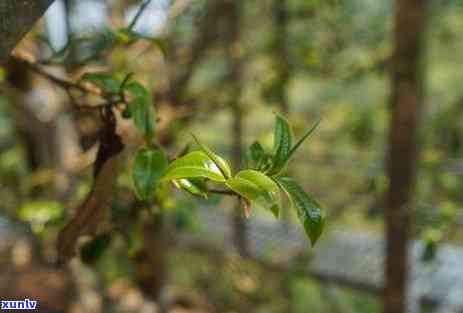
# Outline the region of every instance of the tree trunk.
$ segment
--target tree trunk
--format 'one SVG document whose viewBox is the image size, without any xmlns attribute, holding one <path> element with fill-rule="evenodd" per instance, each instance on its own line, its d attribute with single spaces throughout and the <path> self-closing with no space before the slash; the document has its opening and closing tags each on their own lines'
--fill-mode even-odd
<svg viewBox="0 0 463 313">
<path fill-rule="evenodd" d="M 243 142 L 243 112 L 239 104 L 232 107 L 233 116 L 232 117 L 233 121 L 232 130 L 233 141 L 232 148 L 232 158 L 233 168 L 237 169 L 242 166 Z M 241 255 L 245 256 L 248 252 L 248 245 L 246 233 L 247 233 L 246 221 L 243 216 L 241 205 L 241 201 L 237 200 L 236 206 L 234 211 L 233 220 L 233 225 L 234 237 L 235 245 Z"/>
<path fill-rule="evenodd" d="M 19 41 L 33 26 L 38 19 L 44 14 L 46 10 L 54 0 L 0 0 L 0 63 L 3 63 L 11 51 Z"/>
<path fill-rule="evenodd" d="M 288 116 L 290 109 L 288 98 L 288 86 L 290 74 L 289 68 L 290 66 L 289 62 L 287 41 L 288 39 L 288 15 L 287 0 L 273 0 L 273 7 L 274 41 L 274 59 L 276 71 L 275 97 L 282 113 L 286 116 Z M 282 293 L 286 300 L 286 306 L 285 311 L 288 313 L 294 312 L 292 297 L 292 286 L 293 280 L 289 276 L 282 280 Z M 281 222 L 285 232 L 288 233 L 290 228 L 291 212 L 289 207 L 282 208 L 282 220 Z"/>
<path fill-rule="evenodd" d="M 233 139 L 232 148 L 232 164 L 235 169 L 239 169 L 242 165 L 243 145 L 243 108 L 241 103 L 242 87 L 242 49 L 240 41 L 240 33 L 241 11 L 242 2 L 238 0 L 225 0 L 223 10 L 226 14 L 228 25 L 227 47 L 226 46 L 229 65 L 229 83 L 231 87 L 230 100 L 229 104 L 232 112 L 232 120 L 231 131 Z M 241 255 L 246 255 L 248 250 L 246 231 L 246 221 L 244 220 L 240 201 L 237 202 L 233 217 L 233 223 L 234 239 L 236 247 Z"/>
<path fill-rule="evenodd" d="M 275 98 L 279 106 L 282 113 L 286 116 L 289 114 L 290 110 L 287 91 L 288 90 L 289 76 L 289 60 L 287 48 L 288 26 L 287 0 L 274 0 L 273 5 L 274 38 L 274 42 L 273 44 L 276 74 L 276 82 L 273 86 L 275 89 Z M 282 224 L 286 231 L 289 231 L 289 225 L 291 216 L 289 208 L 287 207 L 282 209 Z"/>
<path fill-rule="evenodd" d="M 277 73 L 276 99 L 280 107 L 283 114 L 289 114 L 289 105 L 287 93 L 287 89 L 289 80 L 289 61 L 287 47 L 287 43 L 288 31 L 287 27 L 288 21 L 287 4 L 287 0 L 274 0 L 273 9 L 274 26 L 275 36 L 274 41 L 275 61 L 275 65 Z"/>
<path fill-rule="evenodd" d="M 417 144 L 416 140 L 423 95 L 421 74 L 422 44 L 422 38 L 425 26 L 425 0 L 395 0 L 395 44 L 391 80 L 391 116 L 389 134 L 389 153 L 387 161 L 387 171 L 390 186 L 386 196 L 387 205 L 386 220 L 386 263 L 385 276 L 386 284 L 384 292 L 384 313 L 405 313 L 407 301 L 408 255 L 408 242 L 410 227 L 410 209 L 413 205 L 412 196 L 415 186 L 416 163 L 418 158 Z"/>
</svg>

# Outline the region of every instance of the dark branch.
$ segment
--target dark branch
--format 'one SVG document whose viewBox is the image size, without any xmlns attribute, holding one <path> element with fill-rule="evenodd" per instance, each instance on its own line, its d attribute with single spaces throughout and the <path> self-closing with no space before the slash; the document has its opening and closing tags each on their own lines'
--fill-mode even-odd
<svg viewBox="0 0 463 313">
<path fill-rule="evenodd" d="M 232 196 L 240 196 L 237 193 L 231 190 L 227 190 L 211 189 L 206 190 L 211 193 L 216 194 Z"/>
<path fill-rule="evenodd" d="M 48 72 L 40 65 L 23 58 L 16 56 L 11 57 L 18 63 L 37 74 L 45 78 L 57 86 L 65 90 L 70 98 L 76 109 L 83 110 L 96 110 L 102 107 L 110 105 L 115 105 L 119 103 L 125 103 L 125 97 L 122 95 L 117 95 L 104 93 L 101 89 L 97 88 L 92 88 L 80 83 L 73 82 L 63 78 L 58 77 Z M 100 105 L 87 105 L 77 104 L 74 100 L 71 92 L 76 90 L 81 92 L 87 95 L 89 94 L 97 96 L 104 100 L 104 104 Z M 129 79 L 131 77 L 128 75 Z"/>
<path fill-rule="evenodd" d="M 136 25 L 141 16 L 147 7 L 151 2 L 151 0 L 147 0 L 141 5 L 136 14 L 132 20 L 129 26 L 128 25 L 128 30 L 132 31 Z"/>
</svg>

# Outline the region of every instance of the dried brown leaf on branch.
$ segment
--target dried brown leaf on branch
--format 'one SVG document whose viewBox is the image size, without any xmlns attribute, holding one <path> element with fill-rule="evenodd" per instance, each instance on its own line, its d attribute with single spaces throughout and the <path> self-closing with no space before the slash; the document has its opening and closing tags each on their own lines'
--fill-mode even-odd
<svg viewBox="0 0 463 313">
<path fill-rule="evenodd" d="M 68 224 L 63 228 L 58 237 L 57 247 L 58 253 L 58 264 L 63 264 L 70 260 L 75 254 L 76 246 L 78 239 L 84 235 L 96 235 L 107 218 L 111 205 L 115 183 L 117 179 L 120 155 L 123 149 L 123 145 L 120 138 L 116 133 L 116 120 L 112 111 L 109 111 L 104 114 L 104 125 L 100 134 L 100 145 L 96 161 L 94 167 L 94 181 L 92 189 L 85 201 L 76 209 L 76 214 Z"/>
</svg>

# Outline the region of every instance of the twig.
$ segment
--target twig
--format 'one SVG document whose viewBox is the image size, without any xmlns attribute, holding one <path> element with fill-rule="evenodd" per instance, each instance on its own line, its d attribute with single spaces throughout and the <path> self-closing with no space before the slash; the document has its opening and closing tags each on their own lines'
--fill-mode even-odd
<svg viewBox="0 0 463 313">
<path fill-rule="evenodd" d="M 122 102 L 125 103 L 127 102 L 126 99 L 125 95 L 124 90 L 127 84 L 132 77 L 133 75 L 133 73 L 128 73 L 125 77 L 120 86 L 119 94 L 119 98 L 120 96 Z"/>
<path fill-rule="evenodd" d="M 56 76 L 48 72 L 41 66 L 36 63 L 30 61 L 17 56 L 11 57 L 17 62 L 23 65 L 29 69 L 37 74 L 42 76 L 47 79 L 53 83 L 57 86 L 65 90 L 71 102 L 76 109 L 81 110 L 97 110 L 102 108 L 102 107 L 115 105 L 119 103 L 125 103 L 125 97 L 122 92 L 117 99 L 114 98 L 114 94 L 109 94 L 105 92 L 98 88 L 90 88 L 80 83 L 76 83 Z M 103 104 L 97 105 L 88 105 L 80 104 L 75 101 L 74 97 L 71 92 L 73 90 L 77 90 L 82 92 L 86 94 L 90 94 L 95 95 L 101 98 L 105 101 Z M 129 73 L 124 81 L 125 84 L 131 76 Z"/>
<path fill-rule="evenodd" d="M 214 194 L 228 195 L 231 196 L 240 196 L 237 193 L 231 190 L 226 190 L 212 189 L 208 189 L 207 191 Z"/>
<path fill-rule="evenodd" d="M 135 16 L 132 20 L 128 27 L 128 30 L 131 31 L 132 31 L 140 18 L 144 11 L 151 2 L 151 0 L 147 0 L 141 5 L 137 12 Z"/>
<path fill-rule="evenodd" d="M 85 86 L 81 84 L 78 84 L 62 78 L 60 78 L 46 71 L 40 66 L 37 64 L 22 58 L 15 56 L 14 55 L 13 59 L 19 63 L 22 64 L 32 71 L 42 76 L 55 84 L 60 87 L 66 90 L 78 90 L 85 93 L 92 94 L 105 98 L 106 95 L 100 90 L 96 90 Z"/>
</svg>

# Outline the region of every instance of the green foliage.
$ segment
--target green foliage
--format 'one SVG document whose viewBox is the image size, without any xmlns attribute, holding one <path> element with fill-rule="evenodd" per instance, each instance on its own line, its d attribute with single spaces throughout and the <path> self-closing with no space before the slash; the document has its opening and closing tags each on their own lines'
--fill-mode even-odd
<svg viewBox="0 0 463 313">
<path fill-rule="evenodd" d="M 104 94 L 117 97 L 109 101 L 108 106 L 112 106 L 118 102 L 125 103 L 126 108 L 122 113 L 123 118 L 132 118 L 135 125 L 139 131 L 143 136 L 148 144 L 153 141 L 156 124 L 156 119 L 152 96 L 148 90 L 140 83 L 136 81 L 131 81 L 131 74 L 124 77 L 118 74 L 102 72 L 97 72 L 93 73 L 87 73 L 82 76 L 80 82 L 89 82 L 100 88 Z"/>
<path fill-rule="evenodd" d="M 173 183 L 178 187 L 176 188 L 182 189 L 192 194 L 193 195 L 200 196 L 206 198 L 207 198 L 207 186 L 204 180 L 203 179 L 195 178 L 184 179 L 173 180 Z"/>
<path fill-rule="evenodd" d="M 141 148 L 136 154 L 133 169 L 133 179 L 136 192 L 139 198 L 143 200 L 149 200 L 153 198 L 155 190 L 155 188 L 168 165 L 168 161 L 165 155 L 162 151 L 145 148 Z"/>
<path fill-rule="evenodd" d="M 279 187 L 270 177 L 261 172 L 253 170 L 244 170 L 239 172 L 236 176 L 227 180 L 226 184 L 229 188 L 250 201 L 258 203 L 268 209 L 278 218 L 281 204 L 281 199 Z"/>
<path fill-rule="evenodd" d="M 193 137 L 196 142 L 204 153 L 210 158 L 219 169 L 225 178 L 229 178 L 232 176 L 231 169 L 228 163 L 222 158 L 216 154 L 210 149 L 204 145 L 193 135 Z"/>
<path fill-rule="evenodd" d="M 119 77 L 111 73 L 101 72 L 97 72 L 93 73 L 87 73 L 82 76 L 81 81 L 88 82 L 94 84 L 100 88 L 105 92 L 109 93 L 113 93 L 115 94 L 120 92 L 122 81 Z"/>
<path fill-rule="evenodd" d="M 136 127 L 145 138 L 148 143 L 150 143 L 154 137 L 154 131 L 156 126 L 155 119 L 155 114 L 153 106 L 152 98 L 150 94 L 144 86 L 137 82 L 129 82 L 122 88 L 128 93 L 131 98 L 128 103 L 128 109 Z"/>
<path fill-rule="evenodd" d="M 81 90 L 83 100 L 89 84 L 97 86 L 101 93 L 89 88 L 89 95 L 95 95 L 105 101 L 94 107 L 102 113 L 117 111 L 126 119 L 131 119 L 137 130 L 144 137 L 144 145 L 135 153 L 131 176 L 135 192 L 138 198 L 145 201 L 159 200 L 159 207 L 168 207 L 164 199 L 168 198 L 166 190 L 169 186 L 164 182 L 171 182 L 178 188 L 198 197 L 207 198 L 214 193 L 234 196 L 242 200 L 245 209 L 256 206 L 269 210 L 278 219 L 282 205 L 281 192 L 285 192 L 296 210 L 312 243 L 317 241 L 322 231 L 324 223 L 324 215 L 319 205 L 291 178 L 280 177 L 295 152 L 317 127 L 317 123 L 303 135 L 299 141 L 295 142 L 292 128 L 287 119 L 276 113 L 273 148 L 269 152 L 258 142 L 254 142 L 246 153 L 246 168 L 232 169 L 227 161 L 193 136 L 194 140 L 199 147 L 199 151 L 185 152 L 169 164 L 167 154 L 155 141 L 157 119 L 152 93 L 138 81 L 132 80 L 130 75 L 123 76 L 120 71 L 110 72 L 93 72 L 84 74 L 72 89 Z M 60 51 L 55 51 L 47 38 L 42 39 L 52 48 L 52 55 L 47 61 L 59 62 L 64 61 L 71 65 L 84 65 L 92 60 L 98 62 L 112 58 L 117 59 L 117 67 L 124 67 L 129 63 L 121 51 L 140 41 L 146 41 L 158 47 L 165 56 L 167 52 L 166 40 L 148 37 L 134 31 L 137 20 L 150 1 L 141 5 L 139 11 L 128 27 L 103 29 L 98 33 L 79 38 L 74 35 Z M 82 250 L 82 260 L 90 262 L 96 260 L 110 244 L 110 238 L 105 234 L 88 243 Z M 34 217 L 30 216 L 30 209 L 28 214 L 23 213 L 23 218 L 43 225 L 43 218 L 37 217 L 42 211 L 36 210 Z M 283 94 L 282 82 L 277 79 L 274 88 L 277 94 Z M 209 184 L 222 187 L 223 189 L 209 188 Z M 284 68 L 280 72 L 285 72 L 290 69 Z M 178 46 L 184 46 L 179 41 Z"/>
<path fill-rule="evenodd" d="M 299 218 L 304 227 L 306 233 L 310 239 L 313 246 L 317 242 L 323 230 L 325 223 L 325 215 L 320 206 L 315 200 L 300 187 L 295 180 L 289 177 L 278 177 L 277 180 L 281 187 L 286 193 L 292 205 L 296 210 Z"/>
<path fill-rule="evenodd" d="M 271 211 L 275 217 L 279 216 L 281 204 L 281 191 L 285 192 L 303 225 L 306 233 L 314 246 L 322 232 L 325 222 L 325 216 L 320 205 L 299 186 L 291 177 L 278 177 L 287 164 L 291 156 L 318 126 L 319 122 L 309 129 L 295 145 L 292 144 L 293 140 L 292 130 L 287 120 L 279 114 L 276 119 L 273 154 L 267 153 L 261 144 L 257 142 L 253 143 L 247 152 L 248 168 L 240 171 L 234 177 L 228 162 L 199 141 L 194 135 L 193 137 L 202 151 L 194 151 L 178 158 L 169 165 L 162 177 L 163 180 L 172 181 L 177 187 L 197 196 L 207 197 L 208 193 L 216 191 L 207 189 L 207 180 L 222 184 L 230 190 L 219 192 L 237 196 L 244 199 L 243 205 L 247 214 L 251 205 L 257 205 Z"/>
<path fill-rule="evenodd" d="M 69 24 L 71 36 L 66 46 L 49 54 L 41 43 L 24 46 L 26 54 L 36 54 L 34 62 L 47 72 L 62 62 L 63 77 L 70 81 L 85 68 L 99 71 L 84 75 L 81 81 L 98 87 L 108 97 L 84 96 L 84 92 L 72 92 L 77 104 L 106 105 L 105 100 L 125 118 L 134 121 L 139 132 L 148 139 L 142 149 L 154 151 L 156 131 L 157 115 L 153 100 L 158 96 L 174 118 L 188 114 L 188 118 L 175 119 L 159 137 L 161 142 L 168 142 L 169 159 L 179 159 L 191 151 L 176 154 L 178 133 L 186 127 L 194 127 L 195 132 L 208 131 L 207 140 L 230 142 L 229 130 L 221 132 L 232 117 L 225 106 L 230 101 L 246 102 L 245 135 L 267 127 L 269 120 L 268 107 L 288 103 L 291 113 L 290 126 L 283 116 L 276 116 L 275 137 L 267 132 L 247 150 L 245 167 L 231 169 L 228 180 L 209 156 L 207 160 L 217 179 L 209 179 L 209 166 L 200 166 L 208 174 L 195 177 L 185 168 L 184 178 L 170 181 L 184 192 L 182 197 L 173 196 L 167 181 L 149 188 L 149 171 L 140 173 L 139 182 L 132 171 L 124 168 L 118 186 L 121 203 L 130 202 L 115 224 L 130 236 L 142 234 L 124 224 L 129 219 L 136 220 L 132 194 L 127 196 L 126 186 L 137 187 L 156 198 L 156 207 L 192 213 L 194 205 L 206 203 L 202 198 L 214 199 L 207 206 L 216 206 L 223 196 L 213 190 L 252 200 L 254 211 L 272 202 L 253 179 L 239 174 L 251 169 L 276 182 L 289 169 L 300 178 L 300 186 L 318 185 L 317 189 L 329 191 L 326 205 L 342 203 L 346 209 L 338 218 L 356 230 L 372 227 L 377 230 L 382 227 L 379 219 L 366 221 L 364 211 L 383 207 L 381 195 L 388 186 L 383 167 L 386 125 L 388 121 L 386 77 L 391 49 L 390 26 L 391 7 L 389 1 L 337 1 L 305 0 L 273 1 L 283 9 L 263 11 L 270 4 L 264 1 L 247 1 L 243 13 L 242 42 L 234 45 L 233 56 L 240 57 L 245 71 L 241 76 L 242 96 L 230 87 L 229 63 L 223 49 L 219 49 L 228 26 L 221 27 L 219 31 L 202 26 L 201 20 L 223 22 L 222 10 L 214 9 L 214 1 L 189 1 L 189 6 L 171 12 L 182 13 L 175 21 L 167 21 L 166 36 L 172 45 L 172 55 L 165 63 L 148 49 L 167 50 L 165 40 L 147 37 L 134 31 L 137 27 L 120 27 L 126 8 L 149 2 L 148 1 L 112 1 L 107 8 L 109 22 L 116 21 L 119 26 L 96 29 L 82 33 Z M 432 25 L 427 36 L 431 44 L 428 70 L 431 83 L 429 108 L 425 110 L 421 145 L 423 156 L 418 164 L 420 176 L 417 197 L 418 203 L 427 203 L 423 210 L 414 210 L 414 235 L 422 237 L 425 259 L 431 260 L 443 241 L 462 239 L 461 230 L 451 226 L 455 219 L 445 219 L 440 216 L 444 202 L 450 202 L 459 207 L 462 183 L 459 174 L 463 128 L 459 118 L 461 111 L 460 72 L 455 70 L 463 37 L 460 28 L 462 19 L 461 0 L 442 1 L 433 7 L 439 14 L 430 21 Z M 30 146 L 28 131 L 30 125 L 23 125 L 15 102 L 23 96 L 15 90 L 12 94 L 8 84 L 11 79 L 10 65 L 0 70 L 0 84 L 4 83 L 0 98 L 0 169 L 2 210 L 10 210 L 32 225 L 34 231 L 43 229 L 61 217 L 55 203 L 37 201 L 45 197 L 61 198 L 64 185 L 59 185 L 57 195 L 48 192 L 51 181 L 62 176 L 50 177 L 49 160 L 56 160 L 43 154 L 55 153 L 46 142 Z M 326 117 L 326 140 L 316 139 L 310 150 L 314 152 L 314 163 L 308 161 L 300 146 L 301 158 L 292 159 L 299 137 L 305 138 L 302 128 L 311 126 L 304 118 L 322 112 Z M 93 113 L 68 111 L 77 115 L 76 125 L 86 149 L 93 141 L 92 131 L 99 125 Z M 296 311 L 306 312 L 309 302 L 312 311 L 331 311 L 329 304 L 319 304 L 319 289 L 299 291 L 300 305 L 291 299 Z M 91 190 L 87 176 L 79 175 L 71 180 L 79 192 L 65 189 L 66 206 L 70 209 Z M 147 92 L 138 97 L 123 87 L 124 77 L 118 73 L 136 72 Z M 55 123 L 50 119 L 57 108 L 39 105 L 34 111 L 42 122 Z M 230 307 L 220 311 L 277 312 L 286 310 L 282 305 L 270 305 L 264 310 L 252 306 L 247 310 Z M 161 86 L 154 97 L 148 96 L 154 86 Z M 11 105 L 2 107 L 3 100 L 11 95 Z M 265 304 L 282 297 L 266 296 Z M 246 21 L 256 21 L 251 29 L 246 29 Z M 79 14 L 72 5 L 69 14 L 73 16 Z M 42 89 L 35 81 L 28 88 Z M 169 112 L 159 120 L 170 121 Z M 42 40 L 53 50 L 48 38 Z M 191 285 L 206 281 L 201 277 Z M 374 312 L 371 308 L 363 308 L 362 312 Z M 247 135 L 244 142 L 253 143 Z M 103 67 L 112 72 L 99 72 Z M 111 250 L 118 249 L 119 245 L 113 244 Z M 261 87 L 265 87 L 264 94 L 258 92 Z M 233 286 L 229 294 L 237 294 Z M 215 149 L 223 158 L 228 156 Z M 204 272 L 202 263 L 198 272 Z M 262 297 L 261 289 L 255 295 Z"/>
<path fill-rule="evenodd" d="M 289 153 L 288 158 L 289 159 L 305 141 L 305 140 L 309 138 L 311 134 L 315 131 L 319 124 L 320 124 L 321 120 L 318 120 L 311 128 L 307 130 L 304 134 L 296 143 L 291 149 Z"/>
<path fill-rule="evenodd" d="M 291 127 L 286 119 L 277 114 L 275 130 L 274 155 L 270 156 L 258 142 L 254 143 L 247 153 L 250 165 L 253 169 L 240 170 L 234 177 L 228 162 L 214 152 L 193 136 L 201 150 L 188 153 L 178 158 L 168 166 L 165 156 L 159 151 L 152 151 L 144 148 L 139 151 L 134 166 L 134 178 L 137 194 L 143 199 L 149 199 L 152 195 L 156 184 L 160 179 L 173 182 L 175 186 L 192 194 L 206 198 L 209 191 L 207 187 L 207 180 L 223 184 L 238 196 L 244 198 L 246 203 L 256 204 L 269 210 L 277 217 L 279 216 L 281 201 L 280 188 L 287 194 L 301 221 L 308 236 L 314 245 L 322 232 L 325 221 L 324 214 L 319 204 L 308 195 L 293 179 L 286 177 L 278 177 L 280 172 L 286 165 L 291 155 L 314 130 L 318 123 L 305 133 L 299 141 L 293 147 Z"/>
<path fill-rule="evenodd" d="M 272 176 L 278 176 L 285 168 L 291 157 L 308 137 L 310 136 L 319 125 L 320 121 L 317 121 L 311 128 L 307 130 L 301 138 L 293 145 L 293 133 L 290 125 L 286 118 L 277 113 L 276 116 L 274 137 L 273 154 L 268 154 L 258 142 L 252 144 L 249 149 L 247 157 L 249 161 L 256 169 L 261 170 Z"/>
<path fill-rule="evenodd" d="M 201 151 L 194 151 L 176 160 L 169 165 L 163 178 L 165 180 L 176 180 L 194 178 L 198 178 L 198 177 L 210 179 L 210 180 L 220 182 L 225 182 L 226 178 L 225 177 L 215 163 L 211 160 L 207 154 Z"/>
<path fill-rule="evenodd" d="M 261 144 L 258 142 L 254 142 L 249 148 L 246 157 L 247 162 L 248 166 L 249 167 L 257 169 L 265 156 L 265 151 Z"/>
<path fill-rule="evenodd" d="M 264 171 L 268 169 L 272 166 L 273 159 L 273 155 L 265 150 L 263 146 L 258 142 L 254 142 L 249 148 L 246 154 L 246 160 L 248 168 L 255 169 L 260 171 Z"/>
<path fill-rule="evenodd" d="M 276 118 L 274 138 L 274 146 L 273 150 L 274 154 L 272 165 L 272 167 L 269 172 L 271 174 L 276 174 L 280 172 L 286 165 L 289 159 L 291 151 L 293 139 L 292 131 L 290 126 L 288 122 L 284 117 L 277 113 Z"/>
</svg>

